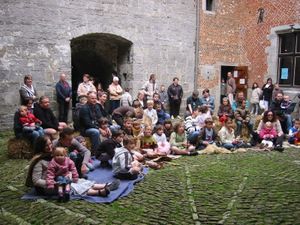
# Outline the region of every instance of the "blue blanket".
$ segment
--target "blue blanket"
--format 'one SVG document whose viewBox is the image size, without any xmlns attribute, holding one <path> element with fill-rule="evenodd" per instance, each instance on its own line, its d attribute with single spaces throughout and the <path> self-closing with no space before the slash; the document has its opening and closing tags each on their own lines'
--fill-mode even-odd
<svg viewBox="0 0 300 225">
<path fill-rule="evenodd" d="M 110 193 L 107 197 L 95 196 L 93 196 L 71 195 L 70 199 L 82 199 L 89 202 L 96 203 L 110 203 L 119 198 L 121 198 L 127 196 L 134 188 L 134 184 L 142 180 L 144 176 L 140 175 L 139 176 L 136 180 L 121 180 L 120 186 L 115 190 L 110 192 Z M 112 169 L 105 168 L 101 168 L 99 167 L 100 163 L 101 162 L 93 158 L 95 169 L 94 171 L 88 173 L 88 179 L 96 181 L 98 183 L 106 183 L 114 181 L 116 178 L 113 177 Z M 58 197 L 56 196 L 42 195 L 38 195 L 35 190 L 34 187 L 31 191 L 23 196 L 22 199 L 55 199 Z M 149 169 L 150 168 L 144 168 L 143 173 L 147 174 Z"/>
</svg>

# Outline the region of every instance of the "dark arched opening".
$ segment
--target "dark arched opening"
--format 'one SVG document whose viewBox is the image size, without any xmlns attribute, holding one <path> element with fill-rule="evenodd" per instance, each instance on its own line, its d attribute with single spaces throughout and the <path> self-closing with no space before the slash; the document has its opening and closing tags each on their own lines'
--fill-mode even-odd
<svg viewBox="0 0 300 225">
<path fill-rule="evenodd" d="M 124 64 L 129 64 L 130 54 L 130 49 L 132 42 L 119 36 L 113 34 L 101 33 L 94 33 L 92 34 L 88 34 L 75 38 L 71 40 L 71 48 L 72 80 L 72 87 L 74 96 L 73 101 L 73 107 L 76 102 L 76 94 L 78 85 L 82 82 L 82 78 L 83 74 L 88 74 L 94 78 L 96 88 L 98 83 L 102 84 L 105 91 L 113 80 L 111 75 L 112 71 L 117 71 L 122 79 L 123 74 L 120 74 L 120 72 L 127 73 L 126 71 L 120 71 Z"/>
</svg>

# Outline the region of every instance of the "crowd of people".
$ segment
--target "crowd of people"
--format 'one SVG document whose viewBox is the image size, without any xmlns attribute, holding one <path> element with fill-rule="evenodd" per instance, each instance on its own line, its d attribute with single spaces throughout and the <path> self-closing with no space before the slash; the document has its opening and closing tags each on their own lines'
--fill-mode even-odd
<svg viewBox="0 0 300 225">
<path fill-rule="evenodd" d="M 78 102 L 73 114 L 74 128 L 80 132 L 82 136 L 73 138 L 73 130 L 67 126 L 69 105 L 73 96 L 65 74 L 61 74 L 60 79 L 56 86 L 57 100 L 59 108 L 59 115 L 57 119 L 50 107 L 49 97 L 44 96 L 38 97 L 37 91 L 32 84 L 32 76 L 26 75 L 20 91 L 22 106 L 15 112 L 14 127 L 16 136 L 29 138 L 35 145 L 35 152 L 37 156 L 32 160 L 28 175 L 27 184 L 36 187 L 37 192 L 46 193 L 57 193 L 59 201 L 67 201 L 70 194 L 82 194 L 106 196 L 113 190 L 118 187 L 119 180 L 106 184 L 98 184 L 86 180 L 87 172 L 94 169 L 90 158 L 91 154 L 101 161 L 100 167 L 111 167 L 116 179 L 136 179 L 142 168 L 141 162 L 146 158 L 169 154 L 193 156 L 210 145 L 215 145 L 233 151 L 238 148 L 245 147 L 250 148 L 257 145 L 262 149 L 283 151 L 282 142 L 287 137 L 290 144 L 297 144 L 300 140 L 300 122 L 298 118 L 293 120 L 289 108 L 291 102 L 276 83 L 273 87 L 271 78 L 260 89 L 257 83 L 253 83 L 251 99 L 252 108 L 250 112 L 248 100 L 244 98 L 243 92 L 236 92 L 236 83 L 230 71 L 227 75 L 227 80 L 223 79 L 222 102 L 217 111 L 215 107 L 215 98 L 211 96 L 209 89 L 204 89 L 200 98 L 198 90 L 194 90 L 191 96 L 187 98 L 186 110 L 182 119 L 179 115 L 183 94 L 183 89 L 177 77 L 173 77 L 173 83 L 166 89 L 165 85 L 158 86 L 155 74 L 151 74 L 149 80 L 144 83 L 135 100 L 131 96 L 128 88 L 122 88 L 117 73 L 113 71 L 112 82 L 106 93 L 100 83 L 95 88 L 92 78 L 87 74 L 83 74 L 83 82 L 79 84 L 77 92 Z M 256 131 L 253 130 L 254 123 L 251 119 L 251 114 L 258 115 L 262 108 L 263 116 Z M 243 123 L 248 128 L 251 138 L 251 142 L 246 142 L 241 139 L 241 134 Z M 211 115 L 216 114 L 223 126 L 217 130 Z M 83 136 L 90 137 L 93 149 L 87 150 Z M 52 139 L 59 131 L 59 138 Z M 110 108 L 105 104 L 109 98 Z M 169 114 L 165 111 L 170 108 Z M 176 117 L 178 122 L 174 123 Z M 237 130 L 234 129 L 235 122 Z"/>
</svg>

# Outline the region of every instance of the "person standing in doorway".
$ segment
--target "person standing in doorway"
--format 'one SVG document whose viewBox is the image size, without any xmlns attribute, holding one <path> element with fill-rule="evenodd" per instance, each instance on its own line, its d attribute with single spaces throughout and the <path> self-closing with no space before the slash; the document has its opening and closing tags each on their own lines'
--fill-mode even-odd
<svg viewBox="0 0 300 225">
<path fill-rule="evenodd" d="M 229 72 L 227 74 L 228 79 L 227 77 L 226 86 L 226 93 L 228 98 L 231 105 L 233 105 L 233 101 L 234 93 L 236 89 L 236 84 L 235 80 L 232 76 L 232 74 L 233 73 Z"/>
<path fill-rule="evenodd" d="M 60 81 L 56 84 L 56 88 L 57 100 L 59 108 L 59 122 L 63 122 L 68 123 L 68 119 L 69 105 L 70 102 L 72 97 L 72 90 L 69 84 L 66 80 L 66 74 L 62 73 L 60 76 Z"/>
<path fill-rule="evenodd" d="M 178 84 L 179 80 L 177 77 L 174 77 L 173 80 L 173 84 L 171 84 L 168 88 L 168 92 L 170 107 L 170 114 L 172 117 L 173 118 L 178 117 L 180 120 L 179 113 L 181 102 L 181 100 L 183 96 L 183 90 L 181 86 L 181 85 Z"/>
</svg>

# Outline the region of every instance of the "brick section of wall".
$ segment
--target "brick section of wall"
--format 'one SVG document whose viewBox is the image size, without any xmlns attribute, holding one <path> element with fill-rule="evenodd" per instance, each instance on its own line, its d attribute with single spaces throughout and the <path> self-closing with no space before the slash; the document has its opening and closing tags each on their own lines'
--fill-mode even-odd
<svg viewBox="0 0 300 225">
<path fill-rule="evenodd" d="M 296 0 L 262 0 L 256 1 L 242 0 L 238 1 L 228 0 L 216 0 L 216 10 L 212 13 L 204 12 L 201 6 L 200 17 L 200 28 L 199 65 L 198 88 L 219 88 L 220 65 L 229 65 L 248 66 L 248 72 L 249 76 L 248 85 L 252 85 L 253 82 L 257 82 L 262 85 L 267 74 L 267 58 L 266 49 L 270 44 L 267 37 L 272 27 L 289 24 L 300 23 L 300 2 Z M 203 72 L 202 68 L 208 65 L 215 67 L 215 77 L 213 81 L 207 81 L 206 76 Z M 258 9 L 263 7 L 264 13 L 263 22 L 257 24 L 259 14 Z"/>
</svg>

